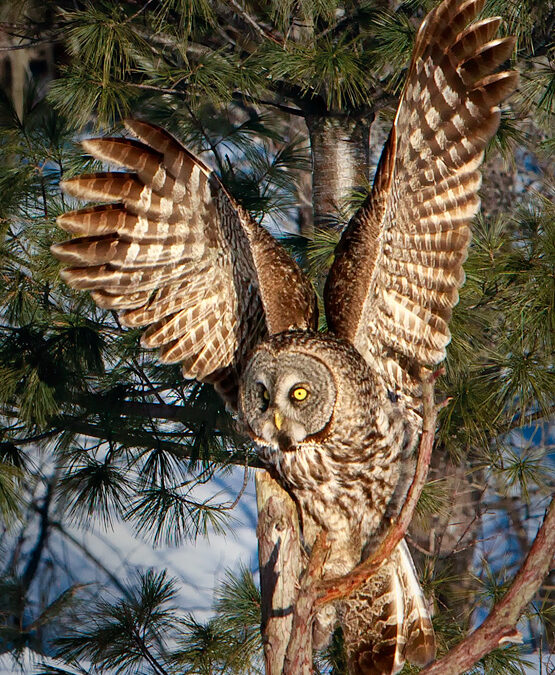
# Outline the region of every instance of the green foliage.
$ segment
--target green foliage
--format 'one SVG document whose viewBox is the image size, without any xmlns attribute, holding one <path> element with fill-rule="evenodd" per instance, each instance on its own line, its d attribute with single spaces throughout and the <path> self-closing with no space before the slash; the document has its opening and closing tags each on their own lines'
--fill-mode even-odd
<svg viewBox="0 0 555 675">
<path fill-rule="evenodd" d="M 450 499 L 447 486 L 445 481 L 441 479 L 429 481 L 425 484 L 416 507 L 414 518 L 416 524 L 424 524 L 433 516 L 439 515 L 447 517 L 449 513 Z"/>
<path fill-rule="evenodd" d="M 232 528 L 232 504 L 198 490 L 233 465 L 258 462 L 210 387 L 183 381 L 178 366 L 161 366 L 139 346 L 140 331 L 123 329 L 111 313 L 97 309 L 87 294 L 75 293 L 59 282 L 59 268 L 48 248 L 67 236 L 53 225 L 56 215 L 78 205 L 58 191 L 60 178 L 102 169 L 73 143 L 84 128 L 119 133 L 123 116 L 131 114 L 162 124 L 215 169 L 227 188 L 255 218 L 284 235 L 283 240 L 320 289 L 341 230 L 368 191 L 341 197 L 333 228 L 297 231 L 299 204 L 311 198 L 302 184 L 312 166 L 304 116 L 362 119 L 380 111 L 381 118 L 391 118 L 418 25 L 435 0 L 409 0 L 385 11 L 383 1 L 357 3 L 328 0 L 221 3 L 204 0 L 49 3 L 56 12 L 20 29 L 32 38 L 55 40 L 64 61 L 50 83 L 29 81 L 22 99 L 15 102 L 0 89 L 0 146 L 4 159 L 0 171 L 0 412 L 0 519 L 24 540 L 28 532 L 70 521 L 75 528 L 95 520 L 106 527 L 123 518 L 156 545 L 183 545 L 190 539 Z M 537 173 L 530 191 L 519 193 L 511 212 L 477 220 L 466 270 L 467 279 L 450 325 L 453 337 L 438 394 L 453 398 L 441 414 L 436 446 L 445 456 L 465 462 L 470 479 L 483 484 L 481 508 L 505 513 L 505 502 L 516 503 L 516 516 L 525 520 L 552 488 L 552 464 L 542 423 L 555 404 L 552 357 L 555 328 L 555 212 L 544 177 Z M 0 551 L 0 643 L 16 655 L 29 646 L 39 652 L 50 648 L 52 633 L 60 636 L 59 667 L 45 666 L 41 672 L 55 672 L 230 673 L 262 673 L 259 630 L 260 596 L 248 570 L 228 575 L 216 592 L 215 615 L 205 623 L 177 609 L 177 584 L 162 573 L 146 572 L 119 597 L 77 585 L 36 605 L 23 579 L 39 577 L 58 562 L 44 552 L 35 572 L 18 555 L 18 545 Z M 549 2 L 490 0 L 483 13 L 503 16 L 505 33 L 517 34 L 521 88 L 503 111 L 500 130 L 488 148 L 488 162 L 510 161 L 521 171 L 520 153 L 529 152 L 548 168 L 553 112 L 554 74 Z M 483 569 L 469 589 L 460 587 L 461 575 L 433 551 L 421 565 L 424 587 L 436 600 L 435 625 L 441 654 L 464 638 L 474 616 L 489 608 L 510 578 L 482 547 Z M 428 482 L 418 505 L 418 525 L 424 529 L 445 518 L 454 501 L 443 479 Z M 483 658 L 474 673 L 517 673 L 525 660 L 520 649 L 506 646 Z M 345 673 L 341 635 L 337 632 L 329 648 L 316 659 L 321 672 Z M 553 602 L 548 599 L 535 607 L 534 634 L 547 633 L 553 613 Z M 519 538 L 515 524 L 505 532 L 507 545 Z"/>
<path fill-rule="evenodd" d="M 237 573 L 227 572 L 225 580 L 220 584 L 216 591 L 217 598 L 214 607 L 216 611 L 216 621 L 219 629 L 229 642 L 239 647 L 237 658 L 241 657 L 246 665 L 255 662 L 262 650 L 262 644 L 260 632 L 261 614 L 261 603 L 260 592 L 253 579 L 252 572 L 242 565 Z"/>
<path fill-rule="evenodd" d="M 551 356 L 554 314 L 553 299 L 554 295 L 553 266 L 555 259 L 552 248 L 553 228 L 552 206 L 544 200 L 534 198 L 528 203 L 518 207 L 510 220 L 478 221 L 466 269 L 467 283 L 461 290 L 461 301 L 455 309 L 451 325 L 453 340 L 448 353 L 446 383 L 441 385 L 454 400 L 442 414 L 440 437 L 450 450 L 456 452 L 453 441 L 462 442 L 462 446 L 475 445 L 484 447 L 486 438 L 515 427 L 515 416 L 521 421 L 538 410 L 548 411 L 553 404 L 555 393 Z"/>
<path fill-rule="evenodd" d="M 140 491 L 127 512 L 127 516 L 136 520 L 138 531 L 151 536 L 155 545 L 162 542 L 179 545 L 187 538 L 195 538 L 200 535 L 207 536 L 210 531 L 221 534 L 226 531 L 226 519 L 225 508 L 211 503 L 215 501 L 212 497 L 200 502 L 188 497 L 189 491 L 182 494 L 181 490 L 168 488 L 162 484 L 154 487 L 146 488 Z"/>
<path fill-rule="evenodd" d="M 330 268 L 333 261 L 334 252 L 340 238 L 340 232 L 336 230 L 327 228 L 315 229 L 310 238 L 307 248 L 307 256 L 310 267 L 311 273 L 315 278 L 324 276 Z"/>
<path fill-rule="evenodd" d="M 533 665 L 528 659 L 524 658 L 519 647 L 512 645 L 513 646 L 495 649 L 482 659 L 479 666 L 471 670 L 472 675 L 496 675 L 503 673 L 509 675 L 522 675 L 523 667 L 528 667 Z"/>
<path fill-rule="evenodd" d="M 499 474 L 499 484 L 509 493 L 516 490 L 525 503 L 529 503 L 531 493 L 536 490 L 549 494 L 550 489 L 549 482 L 551 467 L 542 449 L 530 444 L 530 447 L 524 449 L 524 452 L 517 452 L 509 448 L 503 454 L 500 459 L 499 466 L 494 466 L 494 470 Z"/>
<path fill-rule="evenodd" d="M 176 592 L 174 582 L 167 579 L 164 572 L 158 574 L 149 571 L 139 576 L 137 585 L 128 589 L 128 597 L 124 600 L 99 600 L 92 606 L 87 606 L 82 615 L 77 614 L 72 634 L 57 638 L 58 654 L 71 661 L 78 661 L 83 658 L 89 660 L 101 669 L 115 669 L 116 673 L 145 664 L 150 664 L 156 673 L 156 663 L 164 659 L 165 645 L 175 638 L 177 632 L 175 611 L 172 606 Z"/>
<path fill-rule="evenodd" d="M 285 49 L 270 44 L 262 60 L 272 78 L 285 79 L 299 86 L 303 94 L 310 96 L 321 95 L 329 109 L 341 109 L 346 106 L 357 107 L 368 98 L 368 79 L 365 65 L 359 54 L 355 44 L 346 37 L 336 40 L 329 39 L 326 35 L 320 42 L 307 45 L 299 44 L 290 45 Z"/>
<path fill-rule="evenodd" d="M 13 526 L 15 520 L 20 516 L 21 499 L 21 479 L 23 475 L 19 469 L 8 462 L 0 461 L 0 517 L 3 523 L 9 528 Z"/>
<path fill-rule="evenodd" d="M 373 70 L 381 75 L 386 81 L 386 89 L 397 94 L 403 82 L 401 75 L 409 60 L 416 32 L 414 24 L 410 16 L 400 9 L 396 12 L 379 12 L 372 19 L 372 38 L 370 51 Z"/>
<path fill-rule="evenodd" d="M 211 675 L 215 672 L 253 675 L 261 673 L 261 641 L 258 627 L 260 618 L 260 597 L 249 571 L 242 567 L 237 575 L 228 572 L 225 580 L 217 591 L 216 616 L 203 624 L 190 616 L 182 617 L 176 610 L 176 581 L 168 578 L 164 572 L 156 573 L 151 570 L 137 576 L 136 582 L 126 587 L 122 598 L 97 597 L 93 602 L 85 601 L 85 590 L 75 587 L 64 592 L 41 616 L 45 621 L 50 613 L 66 610 L 68 597 L 81 590 L 81 600 L 71 613 L 71 622 L 65 635 L 56 638 L 58 659 L 63 659 L 79 672 L 83 664 L 90 664 L 94 671 L 135 672 L 172 675 L 183 673 Z M 52 667 L 39 670 L 43 674 L 66 671 Z"/>
</svg>

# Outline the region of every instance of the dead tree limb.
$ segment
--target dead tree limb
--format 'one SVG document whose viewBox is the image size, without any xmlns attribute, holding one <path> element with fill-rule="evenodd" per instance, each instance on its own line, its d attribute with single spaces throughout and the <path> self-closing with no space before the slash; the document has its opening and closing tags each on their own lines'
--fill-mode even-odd
<svg viewBox="0 0 555 675">
<path fill-rule="evenodd" d="M 484 622 L 471 634 L 443 657 L 421 671 L 421 675 L 458 675 L 468 670 L 481 658 L 505 642 L 520 642 L 522 637 L 516 627 L 519 618 L 540 587 L 542 581 L 548 572 L 555 552 L 555 498 L 553 498 L 542 525 L 523 564 L 514 579 L 506 594 L 497 602 Z"/>
<path fill-rule="evenodd" d="M 291 633 L 284 664 L 283 675 L 312 675 L 313 653 L 312 628 L 315 605 L 318 595 L 319 585 L 321 581 L 328 548 L 326 541 L 326 533 L 322 530 L 313 546 L 309 562 L 300 579 L 297 597 L 295 602 Z"/>
</svg>

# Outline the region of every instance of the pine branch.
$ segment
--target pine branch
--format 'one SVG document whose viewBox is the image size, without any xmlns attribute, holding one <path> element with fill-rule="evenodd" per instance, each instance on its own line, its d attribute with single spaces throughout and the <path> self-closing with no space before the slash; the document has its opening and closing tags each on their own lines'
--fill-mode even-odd
<svg viewBox="0 0 555 675">
<path fill-rule="evenodd" d="M 129 23 L 136 19 L 140 14 L 144 12 L 153 1 L 154 0 L 147 0 L 135 13 L 127 18 L 124 23 Z"/>
<path fill-rule="evenodd" d="M 510 431 L 528 426 L 537 421 L 544 420 L 547 422 L 551 419 L 555 413 L 555 405 L 545 409 L 541 409 L 534 412 L 528 413 L 522 416 L 515 416 L 515 418 L 505 429 L 505 433 Z"/>
<path fill-rule="evenodd" d="M 81 419 L 68 417 L 57 418 L 56 423 L 59 431 L 64 430 L 90 437 L 105 440 L 110 440 L 128 447 L 155 449 L 170 453 L 181 459 L 191 459 L 195 450 L 181 443 L 167 440 L 162 440 L 152 435 L 135 431 L 123 432 L 102 426 L 82 421 Z M 244 466 L 245 458 L 243 450 L 230 453 L 224 453 L 212 458 L 212 461 Z M 252 458 L 248 464 L 253 468 L 263 467 L 258 459 Z"/>
<path fill-rule="evenodd" d="M 82 543 L 65 528 L 61 522 L 49 520 L 50 527 L 57 530 L 61 535 L 69 541 L 77 548 L 96 566 L 109 578 L 112 583 L 127 599 L 131 599 L 131 595 L 125 585 L 109 570 L 107 566 Z"/>
<path fill-rule="evenodd" d="M 39 535 L 35 546 L 29 555 L 29 559 L 21 578 L 21 583 L 23 595 L 25 596 L 37 572 L 49 535 L 49 511 L 57 474 L 50 480 L 42 505 L 38 509 L 40 516 L 40 522 Z"/>
<path fill-rule="evenodd" d="M 40 45 L 47 44 L 51 44 L 57 41 L 57 36 L 53 36 L 48 38 L 33 40 L 23 44 L 6 46 L 7 47 L 0 47 L 0 52 L 9 52 L 13 51 L 20 50 L 30 49 Z"/>
<path fill-rule="evenodd" d="M 535 595 L 548 571 L 555 551 L 555 498 L 553 498 L 544 520 L 526 559 L 503 598 L 497 602 L 484 622 L 473 633 L 454 648 L 446 655 L 421 671 L 421 675 L 458 675 L 468 670 L 481 658 L 505 642 L 522 642 L 522 636 L 516 627 L 519 617 Z"/>
<path fill-rule="evenodd" d="M 273 107 L 288 114 L 305 118 L 305 113 L 301 110 L 284 105 L 278 102 L 260 99 L 244 93 L 236 91 L 232 95 L 232 100 L 242 101 L 246 101 L 260 105 L 265 105 Z"/>
<path fill-rule="evenodd" d="M 110 395 L 86 394 L 73 394 L 64 402 L 76 404 L 91 413 L 117 409 L 117 413 L 121 415 L 180 422 L 185 425 L 209 424 L 214 428 L 224 432 L 230 432 L 231 418 L 224 414 L 211 415 L 204 409 L 197 409 L 191 406 L 163 403 L 117 400 L 117 403 Z"/>
<path fill-rule="evenodd" d="M 157 675 L 169 675 L 169 673 L 156 658 L 148 647 L 143 637 L 136 627 L 133 631 L 133 638 L 135 641 L 139 650 L 145 659 L 151 666 Z"/>
<path fill-rule="evenodd" d="M 282 44 L 282 41 L 279 40 L 261 26 L 259 24 L 236 0 L 227 0 L 227 3 L 233 7 L 237 13 L 243 20 L 246 23 L 252 27 L 258 35 L 265 40 L 269 40 L 277 44 Z"/>
</svg>

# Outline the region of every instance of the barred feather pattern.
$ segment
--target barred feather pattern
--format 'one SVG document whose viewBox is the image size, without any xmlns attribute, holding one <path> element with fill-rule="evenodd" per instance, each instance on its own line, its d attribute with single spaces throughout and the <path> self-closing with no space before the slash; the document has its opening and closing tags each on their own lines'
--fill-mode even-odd
<svg viewBox="0 0 555 675">
<path fill-rule="evenodd" d="M 82 175 L 62 182 L 64 191 L 80 199 L 116 202 L 65 213 L 58 218 L 58 225 L 78 237 L 52 247 L 53 254 L 67 266 L 60 275 L 73 288 L 90 291 L 98 306 L 120 312 L 121 324 L 132 327 L 148 326 L 142 337 L 143 347 L 158 348 L 161 362 L 181 363 L 185 377 L 212 382 L 232 408 L 236 404 L 237 382 L 245 357 L 263 336 L 289 328 L 306 329 L 314 324 L 314 293 L 308 281 L 280 245 L 231 198 L 213 172 L 161 128 L 131 119 L 126 128 L 140 140 L 125 138 L 92 139 L 82 142 L 86 151 L 99 159 L 133 171 Z"/>
<path fill-rule="evenodd" d="M 415 433 L 421 429 L 419 377 L 422 367 L 442 361 L 450 338 L 448 323 L 465 276 L 462 267 L 471 237 L 470 224 L 479 207 L 480 168 L 486 144 L 498 128 L 501 102 L 517 85 L 516 72 L 494 72 L 513 51 L 514 38 L 495 38 L 501 20 L 496 17 L 475 21 L 485 0 L 444 0 L 427 16 L 418 32 L 406 81 L 392 129 L 378 166 L 372 193 L 343 233 L 326 285 L 324 296 L 328 326 L 334 334 L 354 345 L 374 373 L 405 407 L 405 417 Z M 402 543 L 377 574 L 340 606 L 350 675 L 389 675 L 399 672 L 406 660 L 423 666 L 435 656 L 435 643 L 431 621 L 406 544 Z M 400 474 L 397 487 L 390 499 L 385 517 L 395 516 L 406 495 L 407 481 Z M 372 509 L 371 500 L 358 508 Z"/>
<path fill-rule="evenodd" d="M 406 543 L 403 539 L 390 557 L 372 577 L 341 606 L 340 617 L 343 629 L 349 667 L 351 675 L 380 675 L 401 670 L 406 659 L 416 665 L 425 666 L 435 653 L 435 639 L 429 611 Z"/>
<path fill-rule="evenodd" d="M 498 104 L 517 86 L 516 72 L 494 72 L 512 53 L 515 38 L 494 38 L 501 21 L 497 16 L 468 24 L 480 13 L 485 0 L 446 0 L 427 15 L 418 32 L 406 82 L 392 130 L 378 167 L 372 194 L 348 226 L 340 242 L 326 288 L 326 313 L 332 332 L 352 342 L 376 371 L 381 373 L 394 391 L 409 398 L 417 409 L 420 393 L 416 376 L 420 366 L 442 361 L 450 338 L 448 323 L 465 275 L 462 269 L 471 237 L 470 224 L 479 207 L 480 168 L 486 144 L 498 127 L 500 115 Z"/>
<path fill-rule="evenodd" d="M 323 334 L 283 333 L 264 341 L 257 349 L 252 362 L 257 366 L 242 384 L 241 413 L 251 423 L 262 461 L 294 496 L 300 511 L 304 541 L 311 547 L 322 528 L 328 532 L 329 549 L 324 567 L 325 576 L 337 577 L 349 572 L 376 546 L 389 522 L 390 511 L 396 512 L 405 497 L 407 482 L 413 475 L 412 451 L 417 440 L 417 433 L 402 401 L 392 401 L 380 378 L 375 375 L 359 353 L 345 341 Z M 403 541 L 395 554 L 365 586 L 335 607 L 328 605 L 317 613 L 313 628 L 313 641 L 316 649 L 326 646 L 338 618 L 343 626 L 351 673 L 389 674 L 398 670 L 407 658 L 422 665 L 433 658 L 435 645 L 430 618 L 407 547 Z M 281 440 L 268 434 L 268 425 L 259 418 L 265 415 L 245 392 L 257 382 L 267 382 L 270 389 L 269 419 L 274 415 L 271 382 L 292 382 L 296 369 L 307 356 L 313 357 L 313 374 L 305 386 L 316 389 L 322 380 L 321 365 L 326 364 L 337 392 L 334 401 L 320 395 L 317 404 L 322 411 L 333 405 L 333 416 L 317 434 L 311 433 L 290 448 L 287 433 L 287 416 L 284 408 Z M 294 421 L 298 426 L 308 422 L 300 409 Z"/>
</svg>

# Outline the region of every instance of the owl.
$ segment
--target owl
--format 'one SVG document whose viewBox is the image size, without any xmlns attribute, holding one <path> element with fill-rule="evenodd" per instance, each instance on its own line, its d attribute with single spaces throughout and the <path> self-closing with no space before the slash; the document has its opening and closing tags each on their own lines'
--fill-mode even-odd
<svg viewBox="0 0 555 675">
<path fill-rule="evenodd" d="M 62 188 L 73 197 L 106 203 L 62 214 L 57 223 L 76 237 L 51 249 L 66 266 L 61 276 L 71 287 L 89 291 L 99 307 L 117 311 L 124 326 L 148 326 L 141 340 L 145 347 L 158 348 L 161 362 L 182 364 L 184 377 L 212 383 L 258 445 L 262 462 L 297 503 L 304 542 L 309 549 L 322 529 L 331 545 L 324 572 L 332 577 L 348 572 L 371 552 L 402 505 L 414 469 L 413 452 L 422 427 L 420 368 L 441 362 L 450 338 L 448 323 L 464 277 L 462 268 L 471 236 L 469 225 L 479 206 L 480 168 L 486 143 L 496 131 L 500 116 L 498 105 L 516 86 L 516 72 L 495 72 L 513 50 L 513 38 L 495 38 L 500 18 L 476 19 L 484 0 L 445 0 L 426 16 L 419 30 L 393 126 L 378 165 L 372 191 L 342 234 L 323 294 L 328 332 L 317 333 L 317 303 L 313 288 L 294 260 L 230 195 L 215 173 L 163 129 L 143 121 L 127 120 L 126 128 L 133 137 L 90 139 L 82 143 L 90 155 L 128 170 L 79 176 L 65 181 Z M 432 621 L 404 540 L 367 584 L 345 600 L 321 610 L 314 621 L 315 645 L 323 646 L 338 621 L 342 626 L 351 674 L 396 674 L 406 660 L 423 665 L 435 656 Z"/>
</svg>

